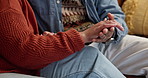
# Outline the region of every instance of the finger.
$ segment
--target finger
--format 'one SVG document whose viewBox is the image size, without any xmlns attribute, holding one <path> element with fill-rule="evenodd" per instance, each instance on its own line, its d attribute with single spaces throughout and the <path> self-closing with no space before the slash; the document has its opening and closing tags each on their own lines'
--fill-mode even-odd
<svg viewBox="0 0 148 78">
<path fill-rule="evenodd" d="M 121 24 L 116 21 L 115 20 L 113 24 L 113 20 L 111 24 L 111 20 L 110 23 L 108 22 L 103 25 L 107 28 L 114 27 L 116 27 L 122 31 L 124 31 L 124 29 Z"/>
<path fill-rule="evenodd" d="M 122 31 L 124 31 L 124 28 L 119 24 L 117 24 L 116 27 Z"/>
<path fill-rule="evenodd" d="M 106 21 L 108 19 L 106 18 L 103 20 Z"/>
<path fill-rule="evenodd" d="M 44 36 L 48 34 L 48 31 L 46 31 L 44 32 L 43 33 Z"/>
<path fill-rule="evenodd" d="M 104 28 L 116 27 L 122 31 L 124 31 L 124 28 L 119 24 L 104 24 Z"/>
<path fill-rule="evenodd" d="M 109 31 L 114 32 L 115 28 L 113 27 L 112 26 L 109 30 Z"/>
<path fill-rule="evenodd" d="M 106 28 L 117 27 L 117 23 L 112 23 L 108 24 L 104 24 L 104 28 Z"/>
<path fill-rule="evenodd" d="M 107 39 L 111 38 L 114 32 L 114 27 L 111 27 L 106 35 L 106 38 L 109 38 Z"/>
<path fill-rule="evenodd" d="M 108 13 L 108 16 L 109 20 L 114 20 L 114 15 L 110 13 Z"/>
<path fill-rule="evenodd" d="M 108 29 L 106 28 L 103 29 L 103 34 L 107 34 L 108 33 Z"/>
<path fill-rule="evenodd" d="M 93 39 L 92 42 L 103 42 L 102 39 Z"/>
<path fill-rule="evenodd" d="M 94 42 L 106 42 L 110 40 L 110 38 L 107 38 L 103 39 L 93 39 Z"/>
<path fill-rule="evenodd" d="M 100 31 L 99 35 L 100 39 L 104 39 L 105 37 L 105 36 L 102 31 L 101 33 Z"/>
<path fill-rule="evenodd" d="M 109 39 L 106 37 L 107 36 L 102 33 L 101 32 L 99 38 L 95 39 L 97 43 L 98 42 L 104 42 Z"/>
<path fill-rule="evenodd" d="M 109 31 L 106 35 L 106 39 L 107 37 L 108 39 L 111 38 L 114 32 L 113 31 Z"/>
<path fill-rule="evenodd" d="M 43 34 L 44 36 L 49 35 L 53 35 L 55 34 L 47 31 L 46 30 Z"/>
</svg>

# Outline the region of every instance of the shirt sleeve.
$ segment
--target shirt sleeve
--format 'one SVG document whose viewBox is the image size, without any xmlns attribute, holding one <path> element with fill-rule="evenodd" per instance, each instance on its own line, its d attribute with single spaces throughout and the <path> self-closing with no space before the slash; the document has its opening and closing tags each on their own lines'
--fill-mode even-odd
<svg viewBox="0 0 148 78">
<path fill-rule="evenodd" d="M 84 43 L 79 34 L 76 30 L 72 29 L 66 32 L 60 32 L 56 34 L 58 35 L 52 35 L 42 36 L 38 34 L 34 34 L 34 30 L 32 25 L 30 25 L 29 20 L 27 20 L 23 14 L 23 13 L 14 9 L 9 9 L 2 12 L 0 12 L 0 34 L 0 55 L 4 58 L 10 63 L 15 66 L 28 69 L 39 69 L 51 63 L 62 59 L 76 52 L 76 51 L 80 51 L 84 46 Z"/>
<path fill-rule="evenodd" d="M 115 28 L 114 41 L 113 42 L 117 43 L 118 42 L 128 33 L 128 29 L 126 24 L 125 21 L 125 16 L 123 12 L 118 4 L 117 0 L 97 0 L 98 3 L 96 4 L 98 13 L 100 18 L 100 20 L 104 20 L 104 18 L 106 18 L 108 13 L 110 13 L 114 14 L 115 18 L 115 20 L 121 24 L 123 26 L 124 30 L 125 31 L 122 31 L 117 28 Z"/>
</svg>

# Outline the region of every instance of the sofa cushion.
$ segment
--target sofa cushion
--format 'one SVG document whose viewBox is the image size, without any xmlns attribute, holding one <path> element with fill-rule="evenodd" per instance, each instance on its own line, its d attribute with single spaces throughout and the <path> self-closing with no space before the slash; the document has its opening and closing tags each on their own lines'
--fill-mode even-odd
<svg viewBox="0 0 148 78">
<path fill-rule="evenodd" d="M 122 8 L 126 16 L 126 19 L 125 19 L 129 29 L 129 34 L 139 35 L 144 36 L 148 36 L 148 6 L 147 4 L 148 0 L 126 0 L 122 6 Z"/>
</svg>

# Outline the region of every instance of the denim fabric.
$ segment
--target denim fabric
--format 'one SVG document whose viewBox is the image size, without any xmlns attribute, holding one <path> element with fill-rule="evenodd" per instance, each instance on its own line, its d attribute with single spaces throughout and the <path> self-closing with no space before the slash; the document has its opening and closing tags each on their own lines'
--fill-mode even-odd
<svg viewBox="0 0 148 78">
<path fill-rule="evenodd" d="M 61 23 L 62 19 L 61 6 L 62 8 L 61 0 L 28 0 L 30 3 L 35 13 L 39 26 L 39 28 L 43 31 L 41 32 L 45 31 L 56 32 L 63 31 L 64 28 L 62 22 Z M 114 38 L 114 42 L 118 42 L 127 34 L 128 30 L 124 21 L 124 17 L 125 17 L 123 12 L 122 12 L 120 7 L 118 5 L 117 0 L 81 0 L 81 1 L 86 8 L 87 13 L 90 20 L 94 23 L 100 22 L 102 20 L 107 17 L 107 13 L 109 13 L 109 12 L 115 15 L 115 19 L 120 23 L 121 23 L 125 30 L 126 31 L 121 31 L 118 29 L 117 28 L 115 34 Z"/>
<path fill-rule="evenodd" d="M 63 28 L 63 26 L 61 20 L 62 16 L 61 5 L 62 7 L 61 3 L 59 3 L 55 2 L 59 0 L 28 0 L 32 7 L 35 13 L 39 27 L 43 33 L 43 31 L 57 32 L 65 30 Z"/>
<path fill-rule="evenodd" d="M 53 63 L 48 65 L 48 66 L 43 68 L 40 73 L 41 73 L 42 78 L 43 77 L 50 78 L 125 78 L 115 66 L 106 59 L 104 55 L 95 48 L 88 46 L 90 47 L 86 47 L 81 51 L 71 55 L 68 57 L 64 59 Z"/>
</svg>

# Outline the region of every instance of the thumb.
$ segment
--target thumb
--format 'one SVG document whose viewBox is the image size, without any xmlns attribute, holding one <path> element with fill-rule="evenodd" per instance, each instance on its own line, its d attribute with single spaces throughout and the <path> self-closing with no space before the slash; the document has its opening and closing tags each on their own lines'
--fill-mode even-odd
<svg viewBox="0 0 148 78">
<path fill-rule="evenodd" d="M 109 15 L 107 15 L 109 19 L 110 20 L 114 20 L 114 15 L 110 13 L 107 14 Z"/>
</svg>

